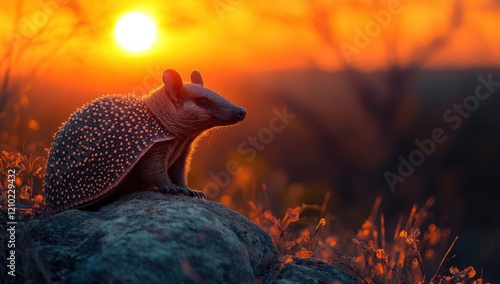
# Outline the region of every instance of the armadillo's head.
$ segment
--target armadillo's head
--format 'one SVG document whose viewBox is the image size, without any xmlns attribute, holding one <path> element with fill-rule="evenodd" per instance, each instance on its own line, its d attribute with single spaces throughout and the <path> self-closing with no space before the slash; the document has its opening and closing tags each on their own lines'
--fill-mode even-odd
<svg viewBox="0 0 500 284">
<path fill-rule="evenodd" d="M 232 125 L 244 119 L 246 114 L 246 109 L 237 106 L 213 91 L 204 87 L 202 77 L 198 71 L 193 71 L 191 75 L 191 83 L 184 84 L 180 76 L 176 71 L 170 69 L 163 72 L 163 80 L 164 86 L 163 91 L 154 95 L 163 96 L 162 101 L 169 105 L 163 109 L 163 115 L 168 117 L 158 117 L 164 123 L 167 130 L 175 132 L 176 130 L 188 134 L 196 135 L 215 126 Z"/>
</svg>

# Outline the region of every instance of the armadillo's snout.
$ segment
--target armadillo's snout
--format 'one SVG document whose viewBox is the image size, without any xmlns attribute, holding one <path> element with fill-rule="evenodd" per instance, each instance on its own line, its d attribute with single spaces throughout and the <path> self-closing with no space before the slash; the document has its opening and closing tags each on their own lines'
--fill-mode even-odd
<svg viewBox="0 0 500 284">
<path fill-rule="evenodd" d="M 235 116 L 238 120 L 239 121 L 243 120 L 245 118 L 246 114 L 246 109 L 239 107 L 237 107 L 235 112 Z"/>
<path fill-rule="evenodd" d="M 214 115 L 217 119 L 217 125 L 223 126 L 224 125 L 230 125 L 235 124 L 244 119 L 246 115 L 246 109 L 240 107 L 234 106 L 232 106 L 232 107 L 222 112 L 218 112 Z"/>
</svg>

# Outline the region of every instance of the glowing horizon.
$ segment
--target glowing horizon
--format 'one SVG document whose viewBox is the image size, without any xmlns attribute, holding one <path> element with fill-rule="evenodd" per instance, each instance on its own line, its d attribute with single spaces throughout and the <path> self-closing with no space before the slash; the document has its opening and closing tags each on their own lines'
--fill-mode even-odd
<svg viewBox="0 0 500 284">
<path fill-rule="evenodd" d="M 500 66 L 500 50 L 496 48 L 499 41 L 496 36 L 499 8 L 485 6 L 487 1 L 482 0 L 478 3 L 463 3 L 463 14 L 460 25 L 453 34 L 446 30 L 452 19 L 453 5 L 443 0 L 429 9 L 428 0 L 415 2 L 403 1 L 393 7 L 383 3 L 378 6 L 371 6 L 367 0 L 364 4 L 352 5 L 347 1 L 339 1 L 336 5 L 324 4 L 319 11 L 312 9 L 303 1 L 297 1 L 298 5 L 290 5 L 283 1 L 278 1 L 272 5 L 254 2 L 243 2 L 228 6 L 202 5 L 194 1 L 185 1 L 174 3 L 148 0 L 137 4 L 124 3 L 115 1 L 103 1 L 104 7 L 82 1 L 80 10 L 71 10 L 73 6 L 64 4 L 44 6 L 42 2 L 27 2 L 20 16 L 17 26 L 13 24 L 16 1 L 5 3 L 5 8 L 0 12 L 4 25 L 0 26 L 0 33 L 5 36 L 4 45 L 0 45 L 0 51 L 12 41 L 22 60 L 16 63 L 16 74 L 29 73 L 33 66 L 39 66 L 38 61 L 63 74 L 68 74 L 67 70 L 73 70 L 67 79 L 78 78 L 88 74 L 80 74 L 75 78 L 75 72 L 86 72 L 93 76 L 120 83 L 124 75 L 131 75 L 135 68 L 143 69 L 159 65 L 188 70 L 202 68 L 216 76 L 237 73 L 256 73 L 277 70 L 288 70 L 314 68 L 331 71 L 345 69 L 341 59 L 348 57 L 351 61 L 349 66 L 365 71 L 383 70 L 387 68 L 392 55 L 397 55 L 397 63 L 403 66 L 411 63 L 419 52 L 433 41 L 443 36 L 449 36 L 448 43 L 434 53 L 423 63 L 423 68 L 466 68 Z M 84 18 L 82 30 L 74 31 L 76 19 L 90 15 L 89 19 Z M 121 24 L 131 13 L 143 15 Z M 82 62 L 99 68 L 77 68 Z M 110 72 L 120 75 L 112 78 L 106 76 Z M 135 58 L 141 60 L 129 60 L 131 55 Z M 124 61 L 128 68 L 122 68 Z"/>
</svg>

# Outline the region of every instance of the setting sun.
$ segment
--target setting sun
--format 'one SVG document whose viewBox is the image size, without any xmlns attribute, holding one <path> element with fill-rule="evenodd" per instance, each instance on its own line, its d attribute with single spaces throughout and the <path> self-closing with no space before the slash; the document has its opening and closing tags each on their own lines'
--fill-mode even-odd
<svg viewBox="0 0 500 284">
<path fill-rule="evenodd" d="M 120 46 L 125 49 L 132 52 L 140 52 L 147 49 L 155 42 L 157 29 L 155 24 L 151 18 L 147 15 L 139 13 L 130 13 L 121 17 L 116 26 L 115 31 L 115 37 Z"/>
</svg>

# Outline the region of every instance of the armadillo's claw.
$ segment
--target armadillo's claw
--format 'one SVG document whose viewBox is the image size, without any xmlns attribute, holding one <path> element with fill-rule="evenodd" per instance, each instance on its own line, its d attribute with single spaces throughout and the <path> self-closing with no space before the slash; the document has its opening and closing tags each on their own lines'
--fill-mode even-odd
<svg viewBox="0 0 500 284">
<path fill-rule="evenodd" d="M 206 199 L 205 194 L 203 192 L 199 191 L 192 191 L 195 193 L 195 197 L 199 198 L 200 199 Z"/>
<path fill-rule="evenodd" d="M 203 192 L 195 190 L 192 190 L 184 186 L 178 186 L 173 184 L 169 184 L 171 185 L 160 187 L 159 190 L 160 192 L 168 194 L 179 195 L 183 195 L 197 198 L 201 199 L 205 199 L 205 196 Z"/>
<path fill-rule="evenodd" d="M 173 184 L 169 184 L 161 187 L 159 187 L 159 191 L 163 193 L 175 195 L 182 194 L 186 193 L 185 192 L 183 188 L 183 187 L 178 186 Z"/>
<path fill-rule="evenodd" d="M 188 195 L 188 196 L 193 197 L 200 199 L 205 199 L 205 194 L 203 192 L 186 188 L 187 189 L 189 194 Z"/>
</svg>

